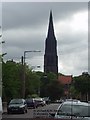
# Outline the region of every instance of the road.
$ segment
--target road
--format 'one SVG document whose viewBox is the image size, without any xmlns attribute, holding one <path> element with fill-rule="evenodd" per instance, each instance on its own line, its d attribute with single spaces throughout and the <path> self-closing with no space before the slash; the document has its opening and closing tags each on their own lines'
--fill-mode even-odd
<svg viewBox="0 0 90 120">
<path fill-rule="evenodd" d="M 59 105 L 60 104 L 55 104 L 54 103 L 41 107 L 39 107 L 35 109 L 28 109 L 28 112 L 24 114 L 10 114 L 4 113 L 2 116 L 2 120 L 11 120 L 9 119 L 14 120 L 15 120 L 15 118 L 18 120 L 24 119 L 22 120 L 26 119 L 24 120 L 31 120 L 28 118 L 42 117 L 40 116 L 44 117 L 48 117 L 49 114 L 47 113 L 55 112 L 57 109 Z"/>
</svg>

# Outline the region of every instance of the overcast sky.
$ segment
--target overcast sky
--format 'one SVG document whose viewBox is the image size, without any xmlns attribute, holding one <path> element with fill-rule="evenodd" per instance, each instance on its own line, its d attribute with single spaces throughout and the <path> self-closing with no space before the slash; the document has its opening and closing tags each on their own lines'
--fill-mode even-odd
<svg viewBox="0 0 90 120">
<path fill-rule="evenodd" d="M 40 64 L 41 68 L 36 70 L 38 70 L 43 71 L 44 59 L 45 41 L 47 34 L 49 18 L 49 13 L 52 9 L 54 26 L 55 35 L 57 40 L 57 44 L 58 64 L 58 68 L 59 72 L 64 74 L 67 75 L 79 75 L 83 73 L 81 72 L 85 72 L 88 71 L 88 3 L 86 2 L 44 2 L 46 3 L 40 2 L 33 2 L 35 3 L 29 2 L 3 2 L 2 5 L 2 22 L 3 40 L 5 40 L 5 44 L 3 44 L 3 52 L 7 52 L 7 56 L 4 56 L 4 60 L 8 60 L 12 59 L 17 61 L 20 62 L 21 57 L 24 53 L 24 51 L 29 50 L 41 50 L 40 54 L 39 52 L 36 53 L 32 52 L 26 54 L 26 63 L 31 66 L 36 66 Z"/>
</svg>

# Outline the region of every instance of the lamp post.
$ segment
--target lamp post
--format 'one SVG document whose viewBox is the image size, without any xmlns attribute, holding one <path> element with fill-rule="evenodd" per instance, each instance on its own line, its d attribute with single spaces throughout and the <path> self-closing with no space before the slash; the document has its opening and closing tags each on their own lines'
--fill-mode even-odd
<svg viewBox="0 0 90 120">
<path fill-rule="evenodd" d="M 30 53 L 28 52 L 32 53 L 31 52 L 37 53 L 35 52 L 42 52 L 39 50 L 31 50 L 33 51 L 26 50 L 28 51 L 24 51 L 23 64 L 23 86 L 22 91 L 23 89 L 22 94 L 23 98 L 25 98 L 25 63 L 26 57 L 26 53 Z"/>
<path fill-rule="evenodd" d="M 0 55 L 0 96 L 2 96 L 2 62 L 3 56 L 7 54 L 8 53 L 2 53 L 2 47 L 0 51 L 1 52 Z M 1 47 L 4 42 L 5 44 L 5 41 L 0 41 L 0 43 Z M 1 35 L 0 35 L 1 38 L 3 36 Z"/>
<path fill-rule="evenodd" d="M 26 53 L 31 52 L 42 52 L 38 50 L 34 50 L 32 51 L 26 50 L 28 51 L 24 51 L 24 65 L 25 63 L 25 57 Z"/>
</svg>

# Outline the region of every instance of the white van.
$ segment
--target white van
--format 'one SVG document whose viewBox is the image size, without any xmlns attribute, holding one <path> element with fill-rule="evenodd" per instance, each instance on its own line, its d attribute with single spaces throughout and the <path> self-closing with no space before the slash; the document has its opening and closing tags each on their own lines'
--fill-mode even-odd
<svg viewBox="0 0 90 120">
<path fill-rule="evenodd" d="M 0 120 L 1 120 L 2 116 L 2 100 L 0 96 Z"/>
</svg>

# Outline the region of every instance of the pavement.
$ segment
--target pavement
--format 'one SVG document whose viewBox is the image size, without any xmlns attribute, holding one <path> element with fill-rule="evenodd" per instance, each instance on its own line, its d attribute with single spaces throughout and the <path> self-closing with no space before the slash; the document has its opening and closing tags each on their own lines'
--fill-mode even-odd
<svg viewBox="0 0 90 120">
<path fill-rule="evenodd" d="M 2 114 L 7 113 L 7 108 L 4 108 Z"/>
</svg>

